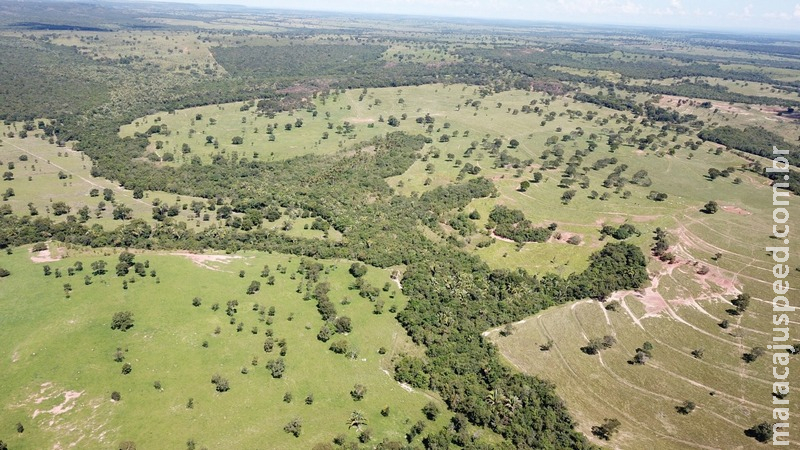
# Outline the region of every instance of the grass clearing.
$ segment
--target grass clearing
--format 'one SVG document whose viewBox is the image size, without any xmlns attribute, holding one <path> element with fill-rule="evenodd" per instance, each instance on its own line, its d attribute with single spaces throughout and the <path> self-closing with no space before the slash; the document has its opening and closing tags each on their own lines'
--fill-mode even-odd
<svg viewBox="0 0 800 450">
<path fill-rule="evenodd" d="M 44 448 L 75 443 L 82 448 L 107 448 L 122 440 L 132 440 L 142 447 L 180 447 L 190 438 L 207 447 L 253 448 L 269 441 L 272 448 L 309 447 L 343 433 L 355 441 L 357 432 L 346 425 L 352 411 L 362 411 L 375 439 L 402 440 L 411 423 L 424 418 L 420 408 L 432 400 L 444 410 L 444 404 L 422 391 L 409 392 L 391 378 L 392 358 L 403 352 L 418 354 L 421 350 L 410 343 L 388 309 L 404 307 L 406 299 L 389 278 L 389 271 L 370 268 L 365 278 L 378 288 L 389 282 L 389 291 L 381 291 L 379 300 L 386 303 L 383 315 L 373 314 L 374 305 L 349 288 L 353 281 L 347 261 L 319 261 L 326 267 L 320 278 L 331 283 L 330 297 L 340 314 L 351 317 L 354 329 L 346 338 L 359 355 L 353 360 L 333 353 L 315 337 L 323 323 L 312 299 L 306 302 L 296 288 L 306 283 L 297 271 L 301 258 L 275 254 L 201 255 L 187 256 L 137 252 L 135 261 L 146 262 L 157 277 L 114 276 L 118 250 L 61 249 L 62 259 L 45 264 L 64 273 L 60 279 L 43 276 L 43 263 L 34 263 L 26 248 L 15 248 L 13 254 L 0 256 L 0 264 L 11 271 L 0 290 L 0 304 L 5 312 L 0 320 L 0 353 L 5 369 L 0 372 L 5 409 L 0 424 L 5 430 L 22 421 L 27 431 L 5 441 L 15 448 Z M 270 354 L 262 350 L 267 327 L 273 329 L 275 341 L 287 340 L 286 371 L 281 379 L 273 379 L 264 365 L 279 354 L 278 344 Z M 113 313 L 126 309 L 134 312 L 135 326 L 125 333 L 108 329 Z M 93 261 L 107 260 L 111 272 L 93 277 L 91 286 L 82 282 Z M 209 380 L 216 372 L 230 381 L 230 392 L 217 393 Z M 302 433 L 298 439 L 283 431 L 284 425 L 297 416 L 302 420 Z M 276 307 L 272 325 L 265 324 L 251 306 Z M 119 373 L 123 364 L 112 359 L 118 346 L 133 369 L 129 375 Z M 349 393 L 355 384 L 364 384 L 369 390 L 362 401 L 354 402 Z M 276 283 L 270 286 L 259 274 L 268 263 Z M 84 271 L 68 277 L 65 270 L 79 260 L 84 264 Z M 227 300 L 240 301 L 232 320 L 225 312 Z M 244 293 L 253 280 L 261 281 L 261 290 L 252 296 Z M 121 392 L 121 402 L 110 400 L 111 391 Z M 450 418 L 444 413 L 432 427 L 438 427 Z M 291 404 L 282 401 L 286 391 L 294 395 Z M 64 283 L 71 283 L 70 298 L 65 298 Z M 191 304 L 195 296 L 203 298 L 199 308 Z M 389 405 L 390 415 L 383 418 L 379 411 Z M 303 399 L 313 393 L 313 404 L 307 405 Z M 194 408 L 185 406 L 192 397 Z M 218 312 L 210 307 L 219 302 Z"/>
</svg>

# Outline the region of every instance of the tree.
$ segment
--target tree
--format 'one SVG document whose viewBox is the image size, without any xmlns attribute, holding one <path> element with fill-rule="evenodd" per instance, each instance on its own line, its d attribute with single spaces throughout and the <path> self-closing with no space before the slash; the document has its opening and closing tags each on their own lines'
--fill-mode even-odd
<svg viewBox="0 0 800 450">
<path fill-rule="evenodd" d="M 249 296 L 250 295 L 254 294 L 260 290 L 260 282 L 256 281 L 252 281 L 249 286 L 246 292 Z"/>
<path fill-rule="evenodd" d="M 621 424 L 618 419 L 610 419 L 606 418 L 603 424 L 599 426 L 592 426 L 592 433 L 598 437 L 605 440 L 610 440 L 613 435 L 617 432 Z"/>
<path fill-rule="evenodd" d="M 773 425 L 768 422 L 762 422 L 758 424 L 753 426 L 745 431 L 746 435 L 755 439 L 760 442 L 765 443 L 772 439 L 773 435 Z"/>
<path fill-rule="evenodd" d="M 232 139 L 232 144 L 235 145 L 241 145 L 243 142 L 243 138 L 240 136 L 234 136 Z"/>
<path fill-rule="evenodd" d="M 104 260 L 99 260 L 92 263 L 91 262 L 92 274 L 95 275 L 102 275 L 106 273 L 107 272 L 106 268 L 107 264 Z"/>
<path fill-rule="evenodd" d="M 367 420 L 361 411 L 353 411 L 347 423 L 349 428 L 355 428 L 359 431 L 361 431 L 361 427 L 367 425 Z"/>
<path fill-rule="evenodd" d="M 230 388 L 229 383 L 227 379 L 222 377 L 218 374 L 212 376 L 211 382 L 215 385 L 215 390 L 218 392 L 227 392 Z"/>
<path fill-rule="evenodd" d="M 521 182 L 518 190 L 521 192 L 525 192 L 530 186 L 530 182 L 526 180 L 525 180 Z"/>
<path fill-rule="evenodd" d="M 300 436 L 302 429 L 302 422 L 300 418 L 295 418 L 284 426 L 284 432 L 291 434 L 296 437 Z"/>
<path fill-rule="evenodd" d="M 112 216 L 114 220 L 129 220 L 133 218 L 133 212 L 132 208 L 128 207 L 124 204 L 120 203 L 120 204 L 116 205 L 112 212 Z"/>
<path fill-rule="evenodd" d="M 3 174 L 3 180 L 6 181 L 10 181 L 14 179 L 14 175 L 13 172 L 9 171 L 5 171 Z"/>
<path fill-rule="evenodd" d="M 509 142 L 508 147 L 514 149 L 518 147 L 520 143 L 519 142 L 519 141 L 515 139 L 511 139 Z"/>
<path fill-rule="evenodd" d="M 356 262 L 351 265 L 349 269 L 349 272 L 353 277 L 358 278 L 363 277 L 367 272 L 367 266 L 363 264 L 359 263 Z"/>
<path fill-rule="evenodd" d="M 764 354 L 766 350 L 763 347 L 757 346 L 752 348 L 750 352 L 743 354 L 742 359 L 748 363 L 755 362 L 758 358 Z"/>
<path fill-rule="evenodd" d="M 129 266 L 125 263 L 121 262 L 116 265 L 116 275 L 120 277 L 123 277 L 127 275 L 129 270 Z"/>
<path fill-rule="evenodd" d="M 684 415 L 687 415 L 694 411 L 696 407 L 696 403 L 686 400 L 688 401 L 684 401 L 681 405 L 677 406 L 676 405 L 676 409 L 680 414 Z"/>
<path fill-rule="evenodd" d="M 317 339 L 321 341 L 322 342 L 327 342 L 330 338 L 332 335 L 332 333 L 330 329 L 327 325 L 323 325 L 318 334 L 317 335 Z"/>
<path fill-rule="evenodd" d="M 586 346 L 581 347 L 581 351 L 592 356 L 600 352 L 598 351 L 610 348 L 616 343 L 616 339 L 613 336 L 607 335 L 602 338 L 592 338 Z"/>
<path fill-rule="evenodd" d="M 52 211 L 53 211 L 54 215 L 59 216 L 69 213 L 71 209 L 66 203 L 62 201 L 57 201 L 59 202 L 54 202 L 51 207 Z"/>
<path fill-rule="evenodd" d="M 111 398 L 112 400 L 117 402 L 121 400 L 121 394 L 117 391 L 113 391 L 111 394 Z"/>
<path fill-rule="evenodd" d="M 575 190 L 567 190 L 562 194 L 561 198 L 561 202 L 566 205 L 570 203 L 570 202 L 573 198 L 575 196 L 576 192 Z"/>
<path fill-rule="evenodd" d="M 745 312 L 749 306 L 751 296 L 747 293 L 743 293 L 738 295 L 735 299 L 731 300 L 731 302 L 736 308 L 736 313 L 741 314 Z"/>
<path fill-rule="evenodd" d="M 440 411 L 436 404 L 432 402 L 428 402 L 422 409 L 423 415 L 424 413 L 428 420 L 435 421 L 440 412 Z"/>
<path fill-rule="evenodd" d="M 354 401 L 358 401 L 362 400 L 364 396 L 365 396 L 367 391 L 367 387 L 361 384 L 355 384 L 353 388 L 350 392 L 350 394 Z"/>
<path fill-rule="evenodd" d="M 285 363 L 283 358 L 279 358 L 268 361 L 266 366 L 269 371 L 270 369 L 271 376 L 274 378 L 281 378 L 285 370 Z"/>
<path fill-rule="evenodd" d="M 707 214 L 715 214 L 719 209 L 717 202 L 712 200 L 705 204 L 702 210 L 701 211 Z"/>
<path fill-rule="evenodd" d="M 129 311 L 121 311 L 115 313 L 112 318 L 111 327 L 112 331 L 118 329 L 122 331 L 126 331 L 134 326 L 134 322 L 133 313 Z"/>
<path fill-rule="evenodd" d="M 334 327 L 338 333 L 348 333 L 352 331 L 352 326 L 351 319 L 346 316 L 340 316 L 335 320 Z"/>
</svg>

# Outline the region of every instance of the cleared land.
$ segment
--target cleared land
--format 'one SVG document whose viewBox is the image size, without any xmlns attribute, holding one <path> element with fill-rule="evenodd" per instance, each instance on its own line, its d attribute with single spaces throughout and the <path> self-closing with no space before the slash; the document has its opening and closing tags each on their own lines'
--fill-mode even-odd
<svg viewBox="0 0 800 450">
<path fill-rule="evenodd" d="M 431 400 L 444 410 L 444 405 L 428 393 L 402 386 L 391 378 L 392 359 L 402 353 L 418 354 L 421 350 L 410 344 L 389 309 L 402 308 L 406 301 L 387 271 L 370 268 L 364 279 L 379 288 L 389 283 L 376 300 L 385 303 L 383 314 L 374 314 L 375 303 L 357 295 L 347 261 L 318 261 L 325 266 L 319 278 L 330 283 L 330 297 L 340 315 L 352 318 L 352 331 L 345 336 L 337 334 L 326 344 L 316 338 L 323 323 L 314 300 L 304 300 L 307 281 L 298 271 L 301 258 L 274 254 L 180 254 L 136 253 L 135 262 L 148 262 L 147 276 L 113 274 L 119 251 L 51 247 L 48 254 L 31 254 L 26 247 L 0 257 L 0 264 L 12 271 L 0 290 L 0 306 L 5 312 L 0 319 L 0 356 L 3 362 L 0 427 L 10 431 L 18 421 L 26 427 L 23 434 L 15 433 L 6 440 L 10 448 L 108 448 L 127 438 L 142 447 L 182 448 L 189 439 L 209 448 L 258 448 L 268 442 L 270 448 L 308 448 L 318 442 L 329 442 L 340 433 L 353 442 L 360 433 L 347 425 L 353 411 L 362 412 L 375 440 L 402 440 L 412 423 L 422 420 L 436 428 L 450 419 L 443 413 L 435 424 L 425 419 L 420 409 Z M 113 313 L 126 310 L 134 313 L 134 327 L 126 332 L 110 329 Z M 276 380 L 265 367 L 268 361 L 279 358 L 281 339 L 286 341 L 285 374 Z M 356 353 L 350 357 L 327 350 L 331 342 L 345 338 Z M 230 391 L 216 392 L 210 378 L 216 373 L 229 380 Z M 297 417 L 303 424 L 299 438 L 284 432 L 283 427 Z M 92 276 L 91 262 L 108 261 L 109 274 Z M 366 397 L 355 402 L 349 393 L 357 383 L 367 387 Z M 272 329 L 275 349 L 264 352 L 265 331 Z M 245 293 L 252 280 L 261 282 L 261 291 L 249 296 Z M 84 270 L 69 277 L 67 269 L 81 260 Z M 238 300 L 237 312 L 226 315 L 227 301 Z M 264 265 L 269 265 L 274 285 L 260 275 Z M 127 376 L 120 372 L 126 362 L 133 368 Z M 112 390 L 121 393 L 121 401 L 111 400 Z M 45 264 L 53 270 L 53 275 L 42 275 Z M 114 361 L 118 347 L 124 362 Z M 287 392 L 294 396 L 289 404 L 283 400 Z M 194 297 L 202 298 L 200 306 L 192 306 Z M 381 415 L 382 408 L 390 407 L 388 418 Z M 64 286 L 69 282 L 72 289 L 67 298 Z M 91 276 L 91 285 L 84 285 L 85 276 Z M 313 404 L 305 403 L 308 395 L 313 395 Z"/>
</svg>

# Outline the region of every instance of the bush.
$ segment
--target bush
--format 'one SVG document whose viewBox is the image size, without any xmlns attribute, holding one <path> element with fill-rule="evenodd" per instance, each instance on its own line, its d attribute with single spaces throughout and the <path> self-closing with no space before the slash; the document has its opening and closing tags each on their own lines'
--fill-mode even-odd
<svg viewBox="0 0 800 450">
<path fill-rule="evenodd" d="M 592 433 L 596 436 L 604 440 L 610 440 L 613 435 L 617 432 L 619 427 L 622 424 L 616 419 L 609 419 L 607 418 L 601 426 L 592 426 Z"/>
<path fill-rule="evenodd" d="M 118 329 L 122 331 L 126 331 L 134 326 L 133 312 L 128 311 L 122 311 L 114 314 L 112 318 L 111 327 L 112 331 Z"/>
<path fill-rule="evenodd" d="M 691 413 L 696 407 L 695 403 L 687 400 L 682 404 L 676 407 L 677 412 L 678 412 L 683 415 L 687 415 Z"/>
<path fill-rule="evenodd" d="M 295 418 L 284 426 L 284 432 L 291 434 L 296 437 L 300 436 L 302 428 L 302 423 L 299 418 Z"/>
<path fill-rule="evenodd" d="M 765 443 L 772 439 L 773 435 L 773 429 L 772 424 L 767 422 L 763 422 L 753 426 L 745 431 L 746 435 L 755 439 L 760 442 Z"/>
<path fill-rule="evenodd" d="M 349 347 L 347 340 L 338 340 L 334 342 L 330 345 L 329 349 L 335 353 L 340 354 L 345 354 L 347 351 Z"/>
<path fill-rule="evenodd" d="M 422 409 L 423 415 L 424 413 L 428 420 L 435 421 L 440 412 L 440 411 L 436 404 L 432 402 L 428 402 Z"/>
<path fill-rule="evenodd" d="M 366 394 L 367 390 L 366 386 L 360 384 L 356 384 L 352 390 L 351 389 L 350 394 L 354 401 L 359 401 L 363 399 Z"/>
</svg>

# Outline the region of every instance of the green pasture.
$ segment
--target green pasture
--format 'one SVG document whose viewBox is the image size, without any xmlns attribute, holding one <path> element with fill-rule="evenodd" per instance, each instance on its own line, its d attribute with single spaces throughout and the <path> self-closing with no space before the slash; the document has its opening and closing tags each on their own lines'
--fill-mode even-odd
<svg viewBox="0 0 800 450">
<path fill-rule="evenodd" d="M 403 309 L 406 299 L 384 269 L 369 268 L 365 280 L 381 289 L 378 301 L 386 303 L 382 314 L 374 314 L 375 305 L 350 288 L 355 280 L 348 272 L 350 261 L 318 261 L 325 266 L 319 278 L 330 283 L 330 297 L 339 314 L 352 318 L 353 330 L 346 336 L 336 335 L 326 344 L 315 338 L 323 322 L 312 300 L 303 300 L 306 282 L 297 271 L 301 258 L 277 254 L 247 253 L 192 263 L 188 256 L 159 253 L 136 253 L 135 262 L 148 262 L 147 277 L 114 275 L 118 250 L 50 249 L 63 257 L 57 261 L 33 262 L 28 248 L 15 248 L 13 254 L 0 256 L 0 265 L 12 273 L 1 280 L 0 301 L 4 312 L 0 319 L 2 407 L 0 429 L 13 430 L 17 421 L 25 425 L 24 433 L 2 433 L 9 448 L 34 449 L 76 445 L 81 448 L 109 448 L 124 440 L 134 441 L 140 448 L 183 448 L 190 439 L 207 448 L 307 448 L 343 433 L 352 442 L 360 434 L 347 424 L 353 410 L 362 412 L 376 443 L 385 438 L 402 441 L 413 423 L 423 419 L 434 430 L 450 419 L 443 413 L 435 424 L 425 420 L 421 408 L 432 400 L 444 411 L 444 404 L 426 392 L 406 390 L 391 378 L 392 359 L 403 353 L 419 354 L 421 350 L 409 342 L 389 308 Z M 286 339 L 285 373 L 281 379 L 273 379 L 265 367 L 268 360 L 280 357 L 277 343 L 270 354 L 263 350 L 266 329 L 273 330 L 275 342 Z M 135 324 L 127 333 L 109 328 L 113 313 L 125 310 L 133 312 Z M 344 338 L 357 353 L 352 359 L 327 350 L 331 342 Z M 109 274 L 92 276 L 90 286 L 83 283 L 96 260 L 108 261 Z M 302 421 L 302 432 L 298 438 L 284 432 L 283 426 L 296 417 Z M 229 392 L 216 392 L 210 378 L 216 373 L 229 380 Z M 127 376 L 120 373 L 123 363 L 113 361 L 118 347 L 133 370 Z M 362 401 L 354 401 L 349 394 L 356 383 L 368 387 Z M 275 308 L 275 316 L 260 320 L 256 305 Z M 274 286 L 259 276 L 265 264 L 270 266 Z M 261 291 L 249 296 L 245 291 L 252 281 L 261 281 Z M 42 275 L 45 264 L 62 272 L 61 278 Z M 70 277 L 65 271 L 81 260 L 85 269 Z M 240 303 L 231 319 L 225 312 L 229 299 Z M 120 402 L 111 401 L 112 390 L 121 393 Z M 282 400 L 287 392 L 294 396 L 290 404 Z M 191 305 L 194 297 L 202 298 L 200 307 Z M 72 285 L 69 297 L 65 296 L 65 283 Z M 380 411 L 388 405 L 390 412 L 385 418 Z M 306 396 L 313 395 L 313 404 L 305 404 Z M 194 407 L 186 408 L 191 397 Z"/>
<path fill-rule="evenodd" d="M 179 206 L 179 214 L 175 218 L 195 227 L 204 227 L 217 223 L 215 214 L 210 212 L 209 221 L 202 221 L 203 213 L 198 219 L 188 207 L 193 201 L 206 204 L 205 213 L 209 213 L 205 199 L 154 191 L 145 191 L 142 199 L 135 199 L 132 192 L 111 181 L 91 176 L 92 161 L 83 154 L 72 150 L 70 145 L 60 147 L 40 138 L 37 131 L 30 132 L 26 138 L 18 137 L 23 124 L 4 125 L 4 133 L 14 132 L 14 137 L 3 136 L 0 145 L 0 171 L 13 173 L 13 179 L 0 181 L 0 190 L 5 193 L 10 188 L 15 194 L 2 203 L 10 206 L 16 215 L 31 215 L 29 203 L 33 205 L 38 217 L 49 217 L 60 221 L 70 215 L 77 216 L 80 209 L 86 206 L 90 210 L 88 225 L 98 223 L 107 228 L 115 228 L 122 221 L 113 219 L 113 210 L 117 204 L 131 208 L 133 218 L 143 219 L 151 223 L 155 222 L 152 217 L 153 202 L 157 199 L 163 204 Z M 52 205 L 63 201 L 70 209 L 67 214 L 56 216 Z M 114 201 L 104 201 L 104 189 L 112 189 Z M 91 189 L 98 189 L 99 195 L 95 197 L 90 196 Z M 13 163 L 15 169 L 9 169 L 9 163 Z M 100 201 L 106 205 L 100 210 Z M 20 157 L 27 158 L 24 162 Z"/>
</svg>

